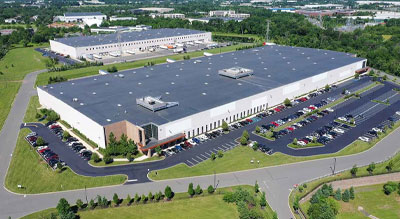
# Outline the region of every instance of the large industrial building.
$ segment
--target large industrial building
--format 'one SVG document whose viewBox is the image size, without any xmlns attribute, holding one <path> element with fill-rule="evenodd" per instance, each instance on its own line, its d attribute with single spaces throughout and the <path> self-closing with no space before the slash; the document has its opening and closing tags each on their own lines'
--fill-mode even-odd
<svg viewBox="0 0 400 219">
<path fill-rule="evenodd" d="M 207 32 L 195 30 L 176 28 L 178 29 L 154 29 L 138 32 L 127 32 L 111 34 L 104 34 L 89 36 L 85 36 L 54 39 L 56 40 L 50 40 L 50 46 L 52 51 L 66 55 L 68 55 L 73 58 L 85 58 L 94 54 L 99 55 L 111 53 L 122 53 L 128 51 L 134 52 L 141 51 L 154 47 L 179 43 L 182 44 L 189 42 L 211 42 L 211 32 Z"/>
<path fill-rule="evenodd" d="M 40 102 L 44 107 L 53 109 L 67 122 L 101 147 L 106 147 L 107 138 L 112 131 L 118 137 L 123 133 L 135 141 L 143 152 L 150 151 L 155 147 L 169 145 L 184 138 L 189 138 L 220 127 L 223 121 L 230 123 L 281 103 L 286 98 L 292 99 L 297 96 L 353 76 L 356 71 L 366 66 L 366 59 L 356 57 L 352 54 L 323 50 L 274 45 L 226 53 L 194 59 L 124 71 L 118 73 L 84 78 L 37 88 Z"/>
</svg>

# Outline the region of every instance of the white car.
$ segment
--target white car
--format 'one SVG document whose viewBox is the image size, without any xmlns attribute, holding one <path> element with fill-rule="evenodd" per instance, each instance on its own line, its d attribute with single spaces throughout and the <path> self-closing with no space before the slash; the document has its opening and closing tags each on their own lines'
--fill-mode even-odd
<svg viewBox="0 0 400 219">
<path fill-rule="evenodd" d="M 362 136 L 361 137 L 360 135 L 359 140 L 366 142 L 369 142 L 369 138 Z"/>
<path fill-rule="evenodd" d="M 193 145 L 193 146 L 197 144 L 196 142 L 191 139 L 188 141 L 188 142 Z"/>
<path fill-rule="evenodd" d="M 342 121 L 347 122 L 347 119 L 344 117 L 339 117 L 338 120 Z"/>
<path fill-rule="evenodd" d="M 31 132 L 33 133 L 30 133 L 26 136 L 27 138 L 32 136 L 36 136 L 38 134 L 35 132 Z"/>
<path fill-rule="evenodd" d="M 326 110 L 330 112 L 334 112 L 335 111 L 331 108 L 326 108 Z"/>
<path fill-rule="evenodd" d="M 303 108 L 303 111 L 307 112 L 311 112 L 311 109 L 307 108 Z"/>
<path fill-rule="evenodd" d="M 68 145 L 69 146 L 71 146 L 75 143 L 79 143 L 79 141 L 71 141 L 73 142 L 69 142 Z"/>
<path fill-rule="evenodd" d="M 373 131 L 378 132 L 382 132 L 382 130 L 378 128 L 374 127 L 376 128 L 372 128 Z"/>
<path fill-rule="evenodd" d="M 333 139 L 333 136 L 329 134 L 326 134 L 322 135 L 330 139 Z"/>
<path fill-rule="evenodd" d="M 400 111 L 397 111 L 396 114 L 399 115 L 400 115 Z"/>
<path fill-rule="evenodd" d="M 37 149 L 37 151 L 39 151 L 43 149 L 48 148 L 48 146 L 39 146 Z"/>
<path fill-rule="evenodd" d="M 307 144 L 303 141 L 298 141 L 297 143 L 298 145 L 305 146 Z"/>
<path fill-rule="evenodd" d="M 335 132 L 343 134 L 344 132 L 345 131 L 339 128 L 334 128 L 333 131 L 335 131 Z"/>
</svg>

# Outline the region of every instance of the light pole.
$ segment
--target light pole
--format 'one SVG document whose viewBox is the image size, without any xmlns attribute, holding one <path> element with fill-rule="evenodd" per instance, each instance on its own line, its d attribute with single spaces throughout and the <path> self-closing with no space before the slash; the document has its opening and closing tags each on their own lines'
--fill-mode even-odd
<svg viewBox="0 0 400 219">
<path fill-rule="evenodd" d="M 86 184 L 85 187 L 85 191 L 86 203 L 88 206 L 88 200 L 87 195 Z"/>
<path fill-rule="evenodd" d="M 334 164 L 333 168 L 331 167 L 330 167 L 332 171 L 332 175 L 335 175 L 336 162 L 336 158 L 334 158 Z"/>
</svg>

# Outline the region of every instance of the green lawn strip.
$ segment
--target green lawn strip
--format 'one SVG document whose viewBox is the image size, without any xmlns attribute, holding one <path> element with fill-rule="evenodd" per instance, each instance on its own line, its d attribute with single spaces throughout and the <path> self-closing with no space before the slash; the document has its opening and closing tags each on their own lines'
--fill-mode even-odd
<svg viewBox="0 0 400 219">
<path fill-rule="evenodd" d="M 43 160 L 24 138 L 31 131 L 27 129 L 22 129 L 19 134 L 16 147 L 14 151 L 5 182 L 5 187 L 12 192 L 32 194 L 50 192 L 70 190 L 77 189 L 81 189 L 85 187 L 96 187 L 110 185 L 115 185 L 123 183 L 126 179 L 126 176 L 120 175 L 101 177 L 88 177 L 77 175 L 68 168 L 66 168 L 63 172 L 59 173 L 57 171 L 53 171 Z M 19 189 L 16 185 L 22 185 L 24 189 Z"/>
<path fill-rule="evenodd" d="M 324 146 L 323 144 L 319 143 L 309 143 L 303 146 L 302 145 L 290 143 L 289 145 L 288 143 L 288 147 L 296 149 L 302 149 L 314 147 L 319 147 Z"/>
<path fill-rule="evenodd" d="M 96 66 L 84 68 L 68 70 L 69 71 L 55 72 L 47 72 L 39 74 L 36 81 L 36 86 L 40 86 L 48 84 L 48 80 L 50 76 L 54 77 L 56 76 L 60 76 L 64 77 L 68 79 L 73 79 L 88 76 L 97 75 L 100 69 L 106 69 L 111 66 L 116 66 L 119 71 L 136 68 L 142 67 L 146 65 L 150 62 L 154 62 L 155 64 L 159 64 L 166 63 L 166 59 L 168 58 L 176 60 L 183 60 L 183 56 L 189 56 L 192 58 L 203 56 L 203 53 L 206 52 L 215 54 L 233 51 L 244 46 L 246 44 L 240 44 L 236 45 L 202 51 L 189 52 L 183 54 L 179 54 L 163 57 L 153 58 L 131 62 L 113 64 L 102 66 Z"/>
<path fill-rule="evenodd" d="M 389 106 L 390 104 L 389 100 L 385 101 L 376 100 L 372 100 L 372 102 L 373 102 L 386 105 Z"/>
<path fill-rule="evenodd" d="M 338 120 L 340 119 L 336 119 L 333 121 L 340 123 L 345 124 L 352 127 L 356 127 L 357 126 L 353 124 L 346 121 Z"/>
<path fill-rule="evenodd" d="M 22 80 L 26 74 L 38 70 L 45 69 L 46 67 L 44 63 L 45 57 L 42 56 L 42 54 L 34 50 L 34 47 L 28 47 L 24 48 L 17 48 L 9 50 L 5 56 L 0 61 L 0 71 L 4 74 L 0 76 L 0 81 L 13 81 Z"/>
<path fill-rule="evenodd" d="M 107 166 L 113 166 L 129 164 L 136 163 L 140 163 L 156 161 L 162 160 L 165 158 L 163 157 L 153 156 L 153 157 L 145 159 L 146 160 L 137 161 L 135 160 L 131 162 L 125 161 L 113 161 L 113 162 L 109 164 L 105 164 L 104 161 L 101 161 L 97 163 L 92 160 L 89 161 L 89 163 L 93 166 L 100 166 L 98 167 Z M 143 155 L 141 154 L 140 154 L 141 156 Z"/>
<path fill-rule="evenodd" d="M 13 104 L 14 99 L 21 85 L 21 82 L 8 82 L 0 81 L 0 130 L 1 130 L 12 106 Z M 1 79 L 1 74 L 0 77 Z"/>
<path fill-rule="evenodd" d="M 97 207 L 93 210 L 85 209 L 77 212 L 80 218 L 145 218 L 159 218 L 161 214 L 163 218 L 223 218 L 238 218 L 239 216 L 236 205 L 233 203 L 228 203 L 223 201 L 223 194 L 229 191 L 233 191 L 237 187 L 218 188 L 214 194 L 208 194 L 205 187 L 201 195 L 196 195 L 191 199 L 186 192 L 182 193 L 175 193 L 174 198 L 170 201 L 149 201 L 145 204 L 141 203 L 134 203 L 128 206 L 125 199 L 118 207 L 110 207 L 103 209 Z M 56 208 L 51 208 L 25 216 L 23 219 L 44 218 L 50 217 L 51 213 L 57 213 Z M 272 218 L 273 212 L 271 208 L 267 205 L 264 210 L 260 210 L 265 218 Z M 254 187 L 250 186 L 240 186 L 244 189 L 248 190 L 250 194 L 254 194 Z M 255 196 L 258 200 L 260 197 L 260 192 Z M 129 194 L 133 198 L 135 194 Z M 261 208 L 257 204 L 256 208 Z M 122 199 L 126 197 L 118 197 Z M 74 203 L 69 204 L 74 205 Z"/>
<path fill-rule="evenodd" d="M 77 136 L 88 144 L 92 147 L 94 148 L 98 148 L 98 145 L 94 142 L 88 138 L 78 130 L 74 128 L 70 131 L 72 132 L 77 135 Z"/>
<path fill-rule="evenodd" d="M 365 87 L 360 89 L 361 90 L 357 90 L 356 92 L 353 92 L 357 94 L 362 94 L 363 92 L 368 91 L 368 90 L 373 88 L 379 85 L 383 85 L 381 82 L 377 81 L 373 83 L 372 83 Z"/>
<path fill-rule="evenodd" d="M 38 110 L 37 110 L 40 106 L 40 105 L 39 101 L 38 96 L 32 96 L 28 105 L 27 111 L 24 117 L 23 122 L 27 123 L 32 122 L 38 122 L 38 119 L 36 117 L 36 113 L 38 113 Z"/>
<path fill-rule="evenodd" d="M 59 120 L 58 122 L 65 126 L 65 127 L 69 129 L 72 128 L 71 125 L 69 125 L 66 121 L 62 120 Z"/>
<path fill-rule="evenodd" d="M 290 194 L 289 203 L 292 207 L 296 196 L 300 199 L 305 196 L 312 191 L 322 184 L 327 183 L 338 180 L 347 179 L 351 178 L 352 176 L 349 170 L 337 174 L 333 176 L 330 176 L 311 181 L 312 182 L 307 182 L 307 188 L 304 188 L 303 193 L 296 190 Z M 400 153 L 398 153 L 390 159 L 382 163 L 376 164 L 376 168 L 373 173 L 375 175 L 388 173 L 386 167 L 388 163 L 392 160 L 394 165 L 392 172 L 400 171 Z M 366 147 L 367 145 L 370 146 L 362 151 L 370 148 L 376 144 L 381 139 L 389 134 L 395 130 L 400 126 L 400 122 L 397 122 L 393 129 L 388 129 L 386 133 L 379 133 L 379 139 L 377 138 L 368 143 L 357 140 L 355 143 L 359 143 L 357 147 Z M 357 177 L 368 176 L 371 174 L 366 170 L 368 167 L 359 167 L 359 171 L 357 173 Z M 356 165 L 356 160 L 355 163 Z"/>
<path fill-rule="evenodd" d="M 245 146 L 239 146 L 229 151 L 225 152 L 223 157 L 212 160 L 208 159 L 192 167 L 188 167 L 186 164 L 181 164 L 165 169 L 150 172 L 149 177 L 154 180 L 158 180 L 178 178 L 213 174 L 214 172 L 219 173 L 224 173 L 257 168 L 264 167 L 273 166 L 310 160 L 354 154 L 367 150 L 374 146 L 379 140 L 400 126 L 400 122 L 397 122 L 392 129 L 388 129 L 386 133 L 379 133 L 380 139 L 375 139 L 367 143 L 359 140 L 357 140 L 336 153 L 302 157 L 291 156 L 277 152 L 272 155 L 267 155 L 259 151 L 255 151 L 249 147 Z M 261 162 L 253 162 L 249 162 L 252 160 Z"/>
<path fill-rule="evenodd" d="M 236 37 L 248 38 L 252 38 L 256 41 L 264 41 L 264 38 L 254 34 L 244 34 L 230 33 L 214 32 L 212 32 L 212 35 L 215 36 L 219 36 Z"/>
</svg>

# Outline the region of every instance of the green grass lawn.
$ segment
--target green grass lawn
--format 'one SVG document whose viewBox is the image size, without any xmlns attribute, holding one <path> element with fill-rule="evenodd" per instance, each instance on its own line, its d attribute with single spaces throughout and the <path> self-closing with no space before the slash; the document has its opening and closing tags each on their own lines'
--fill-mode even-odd
<svg viewBox="0 0 400 219">
<path fill-rule="evenodd" d="M 35 151 L 23 138 L 31 131 L 27 129 L 22 129 L 19 134 L 19 135 L 16 147 L 13 153 L 13 157 L 10 164 L 9 170 L 7 173 L 5 184 L 6 188 L 17 193 L 25 193 L 29 194 L 79 189 L 86 187 L 96 187 L 108 185 L 114 185 L 123 183 L 126 179 L 126 176 L 120 175 L 101 177 L 88 177 L 77 175 L 68 168 L 61 173 L 52 170 Z M 19 183 L 26 189 L 20 189 L 16 187 Z"/>
<path fill-rule="evenodd" d="M 59 72 L 47 72 L 39 74 L 37 78 L 36 85 L 39 86 L 46 85 L 50 76 L 62 76 L 68 79 L 72 79 L 77 78 L 88 76 L 97 75 L 100 69 L 106 69 L 110 66 L 116 66 L 119 71 L 129 69 L 142 67 L 149 62 L 154 62 L 157 64 L 165 63 L 167 58 L 170 58 L 176 60 L 183 60 L 183 57 L 188 55 L 192 58 L 203 56 L 204 51 L 194 51 L 196 52 L 191 52 L 183 54 L 178 54 L 165 57 L 154 58 L 142 60 L 131 62 L 112 64 L 104 66 L 96 66 L 90 67 Z M 235 51 L 236 49 L 244 46 L 244 44 L 237 44 L 239 45 L 234 45 L 226 47 L 219 48 L 207 50 L 205 51 L 207 52 L 216 54 L 222 52 L 222 53 L 231 51 Z"/>
<path fill-rule="evenodd" d="M 13 104 L 14 99 L 22 83 L 18 82 L 10 82 L 0 81 L 0 130 L 1 130 Z"/>
<path fill-rule="evenodd" d="M 327 154 L 303 157 L 299 157 L 291 156 L 277 152 L 272 155 L 267 155 L 259 151 L 255 151 L 249 147 L 245 146 L 238 146 L 224 154 L 223 158 L 218 158 L 214 161 L 209 159 L 198 164 L 192 167 L 190 167 L 184 164 L 179 164 L 169 168 L 150 172 L 149 177 L 154 180 L 159 180 L 194 176 L 214 174 L 214 172 L 219 173 L 223 173 L 265 167 L 310 160 L 333 157 L 348 155 L 362 152 L 374 146 L 380 139 L 375 139 L 370 142 L 365 142 L 357 140 L 340 151 L 332 154 Z M 388 130 L 387 133 L 381 133 L 380 138 L 385 136 L 400 126 L 400 122 L 397 122 L 393 128 Z M 250 163 L 252 159 L 254 162 Z M 257 161 L 260 161 L 258 165 Z"/>
<path fill-rule="evenodd" d="M 11 81 L 22 80 L 26 74 L 34 71 L 44 69 L 46 68 L 44 62 L 46 58 L 42 56 L 42 54 L 34 50 L 34 47 L 29 47 L 25 48 L 18 48 L 12 49 L 8 52 L 4 58 L 0 60 L 0 71 L 4 73 L 4 75 L 0 75 L 0 81 Z"/>
<path fill-rule="evenodd" d="M 104 209 L 97 208 L 93 210 L 82 210 L 77 212 L 80 218 L 86 219 L 95 218 L 141 218 L 145 219 L 160 218 L 214 218 L 239 218 L 239 216 L 236 205 L 233 203 L 227 203 L 222 200 L 225 191 L 232 191 L 235 187 L 230 187 L 226 188 L 220 188 L 213 194 L 207 194 L 206 189 L 202 195 L 197 195 L 192 198 L 189 198 L 187 193 L 176 193 L 172 201 L 149 202 L 146 204 L 137 204 L 135 203 L 129 206 L 126 205 L 125 200 L 120 207 L 111 207 Z M 48 218 L 51 213 L 55 213 L 57 212 L 55 208 L 51 208 L 25 216 L 23 219 L 44 218 Z M 261 211 L 265 218 L 272 218 L 273 212 L 271 208 L 267 205 L 265 209 Z M 245 189 L 254 194 L 253 186 L 241 186 Z M 260 198 L 257 194 L 255 198 Z M 135 196 L 131 193 L 131 197 Z M 254 206 L 258 208 L 260 206 Z"/>
<path fill-rule="evenodd" d="M 319 147 L 324 146 L 323 144 L 319 143 L 312 143 L 312 142 L 307 144 L 304 146 L 300 146 L 302 145 L 296 144 L 296 145 L 292 143 L 287 146 L 293 148 L 297 149 L 300 149 L 314 147 Z"/>
<path fill-rule="evenodd" d="M 39 101 L 38 96 L 32 96 L 29 103 L 26 113 L 24 117 L 23 122 L 27 123 L 32 122 L 38 122 L 38 119 L 34 116 L 36 116 L 37 110 L 40 106 L 40 105 Z"/>
<path fill-rule="evenodd" d="M 96 163 L 92 160 L 89 161 L 90 164 L 94 166 L 113 166 L 129 164 L 135 163 L 139 163 L 155 161 L 162 160 L 165 158 L 163 157 L 153 156 L 153 157 L 145 159 L 146 160 L 138 161 L 134 160 L 133 162 L 123 161 L 115 161 L 109 164 L 105 164 L 104 161 L 99 161 L 101 162 Z"/>
<path fill-rule="evenodd" d="M 256 39 L 254 40 L 260 42 L 265 40 L 264 38 L 254 34 L 244 34 L 230 33 L 214 32 L 212 32 L 212 35 L 215 36 L 223 36 L 238 37 L 251 38 Z"/>
<path fill-rule="evenodd" d="M 358 207 L 360 206 L 364 208 L 364 210 L 370 214 L 379 218 L 391 219 L 395 219 L 400 218 L 400 195 L 395 192 L 389 195 L 385 195 L 382 189 L 384 184 L 379 184 L 375 185 L 358 187 L 355 187 L 355 199 L 348 202 L 350 203 L 340 202 L 340 209 L 337 218 L 342 219 L 366 218 L 365 215 L 358 211 Z"/>
</svg>

